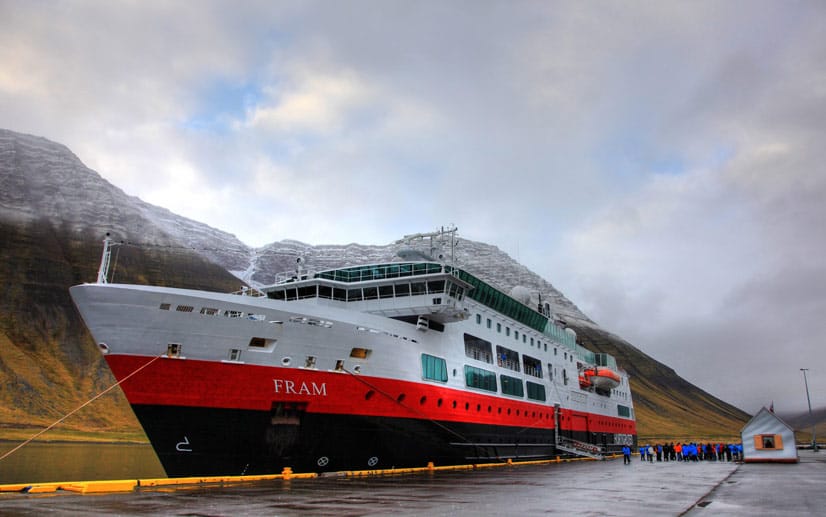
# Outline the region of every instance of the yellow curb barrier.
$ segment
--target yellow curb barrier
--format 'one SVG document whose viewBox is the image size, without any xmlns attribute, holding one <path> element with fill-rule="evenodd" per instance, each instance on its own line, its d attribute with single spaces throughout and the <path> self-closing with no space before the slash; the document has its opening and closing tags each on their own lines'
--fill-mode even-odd
<svg viewBox="0 0 826 517">
<path fill-rule="evenodd" d="M 290 467 L 285 467 L 280 474 L 238 476 L 186 477 L 182 478 L 154 478 L 131 480 L 81 481 L 69 482 L 0 484 L 0 492 L 14 492 L 31 494 L 52 493 L 60 490 L 82 494 L 99 493 L 130 492 L 137 489 L 187 485 L 224 485 L 275 480 L 308 479 L 319 477 L 318 473 L 294 473 Z M 597 461 L 593 458 L 562 458 L 558 456 L 553 460 L 515 461 L 509 459 L 505 462 L 457 465 L 436 466 L 431 461 L 424 467 L 351 471 L 344 471 L 327 474 L 328 476 L 361 477 L 411 474 L 429 472 L 467 470 L 502 467 L 514 467 L 532 465 L 542 465 L 565 462 L 582 461 Z M 616 459 L 619 455 L 605 456 L 605 459 Z"/>
</svg>

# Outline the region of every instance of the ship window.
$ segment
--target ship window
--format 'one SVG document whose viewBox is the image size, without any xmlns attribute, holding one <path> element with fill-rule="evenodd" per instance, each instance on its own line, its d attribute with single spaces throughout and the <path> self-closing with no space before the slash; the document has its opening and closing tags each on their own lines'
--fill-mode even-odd
<svg viewBox="0 0 826 517">
<path fill-rule="evenodd" d="M 316 285 L 310 286 L 305 286 L 298 289 L 298 299 L 312 298 L 316 297 Z"/>
<path fill-rule="evenodd" d="M 506 336 L 510 336 L 510 331 L 511 331 L 510 327 L 506 327 Z"/>
<path fill-rule="evenodd" d="M 417 283 L 412 283 L 410 284 L 411 288 L 411 295 L 416 295 L 425 294 L 426 292 L 425 283 L 423 282 L 415 282 Z"/>
<path fill-rule="evenodd" d="M 333 288 L 333 299 L 342 301 L 346 301 L 346 290 L 341 288 Z"/>
<path fill-rule="evenodd" d="M 410 292 L 410 285 L 406 283 L 402 284 L 395 284 L 395 293 L 396 297 L 400 297 L 409 296 Z"/>
<path fill-rule="evenodd" d="M 282 290 L 276 290 L 268 293 L 268 297 L 272 299 L 281 300 L 285 300 L 285 292 Z"/>
<path fill-rule="evenodd" d="M 319 285 L 318 288 L 318 297 L 321 298 L 328 299 L 332 298 L 332 287 L 323 285 Z"/>
<path fill-rule="evenodd" d="M 205 315 L 213 316 L 217 314 L 219 311 L 218 309 L 214 308 L 203 307 L 200 311 L 200 314 Z"/>
<path fill-rule="evenodd" d="M 520 372 L 519 357 L 517 352 L 502 346 L 497 345 L 496 350 L 497 365 L 517 372 Z"/>
<path fill-rule="evenodd" d="M 523 384 L 521 379 L 516 378 L 505 375 L 500 375 L 501 386 L 503 394 L 516 396 L 520 397 L 524 397 L 524 389 Z"/>
<path fill-rule="evenodd" d="M 527 395 L 529 399 L 546 402 L 545 386 L 530 381 L 526 381 Z"/>
<path fill-rule="evenodd" d="M 438 281 L 431 281 L 427 283 L 428 293 L 432 294 L 435 293 L 442 293 L 445 291 L 444 286 L 445 282 L 442 280 Z"/>
<path fill-rule="evenodd" d="M 335 368 L 336 371 L 343 371 L 344 369 L 344 360 L 340 360 L 340 359 L 336 361 Z"/>
<path fill-rule="evenodd" d="M 534 346 L 534 339 L 532 336 L 530 339 L 530 346 Z"/>
<path fill-rule="evenodd" d="M 292 300 L 296 300 L 297 298 L 297 290 L 294 288 L 289 289 L 285 290 L 286 296 L 286 300 L 290 301 Z"/>
<path fill-rule="evenodd" d="M 539 360 L 523 354 L 523 360 L 524 372 L 528 375 L 530 375 L 538 378 L 542 378 L 541 362 Z"/>
<path fill-rule="evenodd" d="M 185 313 L 193 312 L 194 308 L 194 307 L 191 306 L 179 305 L 176 307 L 176 311 L 181 312 L 187 312 Z"/>
<path fill-rule="evenodd" d="M 379 297 L 382 298 L 390 298 L 394 296 L 393 286 L 391 285 L 384 285 L 379 287 Z"/>
<path fill-rule="evenodd" d="M 489 391 L 496 392 L 497 390 L 496 373 L 471 366 L 465 364 L 464 369 L 465 378 L 467 386 L 481 389 Z"/>
<path fill-rule="evenodd" d="M 378 291 L 377 287 L 365 287 L 363 290 L 363 295 L 365 300 L 370 300 L 379 298 L 378 297 Z"/>
<path fill-rule="evenodd" d="M 241 350 L 237 349 L 231 349 L 229 352 L 229 360 L 232 361 L 240 361 L 241 354 Z"/>
<path fill-rule="evenodd" d="M 501 333 L 501 323 L 498 323 L 497 321 L 496 328 L 497 332 L 500 333 Z"/>
<path fill-rule="evenodd" d="M 316 363 L 316 359 L 317 360 L 315 356 L 307 356 L 305 362 L 305 368 L 306 368 L 310 369 L 315 368 Z"/>
<path fill-rule="evenodd" d="M 267 340 L 263 338 L 259 337 L 254 337 L 250 339 L 249 346 L 252 347 L 258 348 L 262 348 L 266 347 L 267 343 Z"/>
<path fill-rule="evenodd" d="M 548 363 L 548 370 L 547 368 L 548 376 L 549 380 L 553 381 L 553 368 L 551 363 Z"/>
<path fill-rule="evenodd" d="M 172 358 L 179 358 L 181 355 L 181 350 L 182 348 L 180 344 L 176 343 L 169 343 L 167 351 L 167 357 Z"/>
<path fill-rule="evenodd" d="M 621 405 L 617 405 L 618 416 L 627 418 L 630 417 L 630 408 L 626 406 Z"/>
<path fill-rule="evenodd" d="M 169 310 L 171 306 L 169 303 L 162 303 L 159 308 L 161 309 L 159 310 Z"/>
<path fill-rule="evenodd" d="M 424 379 L 433 380 L 441 382 L 447 382 L 448 379 L 446 363 L 445 359 L 426 354 L 422 354 L 421 356 L 423 375 Z"/>
<path fill-rule="evenodd" d="M 527 337 L 524 333 L 523 336 L 523 343 L 527 343 Z"/>
<path fill-rule="evenodd" d="M 481 322 L 482 318 L 480 314 L 476 314 L 476 322 L 477 324 L 481 324 Z"/>
<path fill-rule="evenodd" d="M 489 318 L 487 318 L 486 325 L 489 330 L 492 326 L 492 320 Z"/>
<path fill-rule="evenodd" d="M 492 363 L 492 344 L 488 341 L 482 339 L 468 334 L 464 334 L 465 352 L 467 357 L 477 360 Z"/>
<path fill-rule="evenodd" d="M 348 292 L 347 296 L 348 302 L 351 301 L 358 301 L 362 300 L 362 293 L 361 289 L 349 289 Z"/>
<path fill-rule="evenodd" d="M 351 358 L 366 359 L 370 357 L 373 350 L 359 347 L 355 347 L 351 349 L 350 356 Z"/>
</svg>

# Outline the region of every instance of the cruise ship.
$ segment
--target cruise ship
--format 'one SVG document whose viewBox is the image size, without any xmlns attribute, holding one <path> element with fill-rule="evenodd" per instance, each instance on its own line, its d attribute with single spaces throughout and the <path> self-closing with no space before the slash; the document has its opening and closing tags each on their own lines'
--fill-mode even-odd
<svg viewBox="0 0 826 517">
<path fill-rule="evenodd" d="M 453 257 L 456 229 L 452 228 L 405 237 L 407 243 L 427 244 L 426 252 L 406 247 L 394 261 L 312 272 L 298 258 L 295 270 L 278 277 L 273 285 L 232 294 L 108 282 L 110 241 L 106 239 L 97 282 L 71 287 L 72 297 L 169 477 L 277 473 L 287 466 L 297 472 L 365 470 L 548 459 L 571 455 L 603 457 L 637 441 L 629 378 L 611 355 L 595 353 L 578 344 L 575 333 L 556 322 L 549 304 L 524 287 L 506 293 L 455 264 Z"/>
</svg>

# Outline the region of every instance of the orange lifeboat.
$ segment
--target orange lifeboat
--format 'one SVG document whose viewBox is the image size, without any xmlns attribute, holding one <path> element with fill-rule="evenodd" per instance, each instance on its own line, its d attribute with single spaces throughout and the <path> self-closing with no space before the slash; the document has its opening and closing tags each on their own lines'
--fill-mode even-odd
<svg viewBox="0 0 826 517">
<path fill-rule="evenodd" d="M 615 371 L 606 367 L 593 367 L 583 371 L 584 376 L 597 388 L 603 390 L 609 390 L 614 388 L 620 384 L 620 375 Z"/>
</svg>

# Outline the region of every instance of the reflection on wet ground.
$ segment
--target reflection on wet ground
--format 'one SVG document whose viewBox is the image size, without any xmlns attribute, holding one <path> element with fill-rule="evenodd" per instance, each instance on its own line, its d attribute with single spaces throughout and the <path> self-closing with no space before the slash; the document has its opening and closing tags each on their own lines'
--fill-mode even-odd
<svg viewBox="0 0 826 517">
<path fill-rule="evenodd" d="M 626 466 L 620 460 L 509 467 L 480 470 L 363 478 L 325 477 L 314 479 L 263 482 L 225 487 L 202 487 L 155 490 L 141 489 L 133 493 L 86 496 L 71 494 L 44 496 L 13 494 L 0 494 L 0 513 L 16 515 L 40 515 L 51 512 L 73 515 L 326 515 L 347 516 L 468 515 L 535 514 L 632 516 L 641 515 L 680 515 L 684 513 L 716 515 L 725 510 L 727 515 L 800 515 L 783 509 L 826 508 L 826 494 L 821 490 L 811 491 L 810 497 L 795 492 L 806 487 L 822 487 L 826 478 L 826 453 L 802 452 L 802 463 L 795 465 L 770 465 L 703 462 L 686 464 L 681 462 L 646 463 L 636 462 Z M 756 498 L 756 492 L 767 490 L 765 483 L 771 483 L 773 497 Z M 800 506 L 782 502 L 783 497 L 796 500 Z"/>
</svg>

